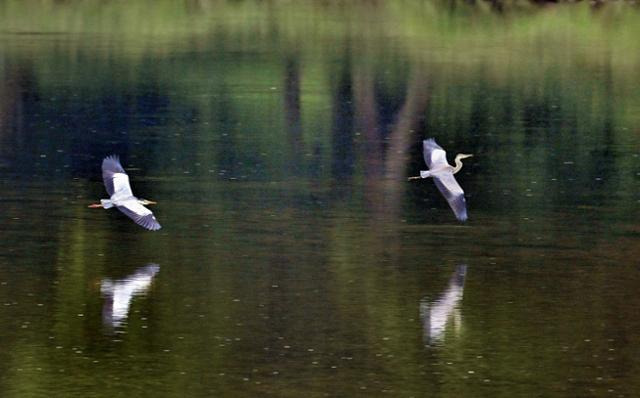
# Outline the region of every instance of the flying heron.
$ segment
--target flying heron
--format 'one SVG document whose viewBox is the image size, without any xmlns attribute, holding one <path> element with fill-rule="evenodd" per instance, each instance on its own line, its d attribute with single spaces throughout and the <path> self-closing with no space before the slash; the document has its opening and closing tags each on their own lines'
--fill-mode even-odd
<svg viewBox="0 0 640 398">
<path fill-rule="evenodd" d="M 461 159 L 472 157 L 472 154 L 457 154 L 455 158 L 455 167 L 448 164 L 445 150 L 438 145 L 433 138 L 423 141 L 423 153 L 426 164 L 429 170 L 420 170 L 420 176 L 409 177 L 409 180 L 432 177 L 437 187 L 446 199 L 458 220 L 465 221 L 467 217 L 466 202 L 464 196 L 464 192 L 456 180 L 454 176 L 462 167 Z"/>
<path fill-rule="evenodd" d="M 151 230 L 157 230 L 161 228 L 152 212 L 144 206 L 157 203 L 144 199 L 140 199 L 134 196 L 131 189 L 128 176 L 120 163 L 119 159 L 116 155 L 106 156 L 102 163 L 102 173 L 104 184 L 111 199 L 101 199 L 100 203 L 88 205 L 91 208 L 103 208 L 108 209 L 115 206 L 119 210 L 144 228 Z"/>
</svg>

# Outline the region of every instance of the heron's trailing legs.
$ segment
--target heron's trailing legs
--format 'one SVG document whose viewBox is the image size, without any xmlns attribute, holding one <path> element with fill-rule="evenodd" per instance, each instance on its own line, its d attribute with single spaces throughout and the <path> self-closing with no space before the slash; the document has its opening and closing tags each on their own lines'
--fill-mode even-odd
<svg viewBox="0 0 640 398">
<path fill-rule="evenodd" d="M 114 206 L 113 201 L 109 199 L 102 199 L 101 198 L 100 203 L 92 204 L 87 207 L 91 208 L 101 208 L 108 209 Z M 156 203 L 154 202 L 153 202 L 154 204 Z"/>
<path fill-rule="evenodd" d="M 430 177 L 431 175 L 430 171 L 428 170 L 421 170 L 420 172 L 420 176 L 417 176 L 409 177 L 408 180 L 420 179 Z"/>
</svg>

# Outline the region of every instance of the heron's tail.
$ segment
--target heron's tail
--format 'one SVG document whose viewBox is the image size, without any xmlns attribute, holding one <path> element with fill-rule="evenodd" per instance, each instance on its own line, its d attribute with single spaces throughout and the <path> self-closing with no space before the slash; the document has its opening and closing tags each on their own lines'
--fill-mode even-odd
<svg viewBox="0 0 640 398">
<path fill-rule="evenodd" d="M 431 174 L 429 170 L 422 170 L 420 171 L 420 175 L 422 178 L 426 178 L 431 176 Z"/>
<path fill-rule="evenodd" d="M 101 199 L 100 201 L 103 208 L 106 209 L 110 208 L 114 206 L 111 200 L 107 199 Z"/>
</svg>

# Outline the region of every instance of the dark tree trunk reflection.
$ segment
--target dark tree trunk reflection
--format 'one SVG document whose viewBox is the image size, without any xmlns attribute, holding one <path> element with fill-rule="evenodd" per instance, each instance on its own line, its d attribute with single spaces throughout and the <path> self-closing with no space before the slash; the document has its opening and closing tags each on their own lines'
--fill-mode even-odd
<svg viewBox="0 0 640 398">
<path fill-rule="evenodd" d="M 353 115 L 352 84 L 350 73 L 350 62 L 348 61 L 343 64 L 338 77 L 337 86 L 334 92 L 333 107 L 332 142 L 332 162 L 331 167 L 332 175 L 336 181 L 340 181 L 350 179 L 352 175 L 355 161 L 353 129 L 354 123 Z"/>
<path fill-rule="evenodd" d="M 301 108 L 300 91 L 300 66 L 297 56 L 291 55 L 285 58 L 284 85 L 284 105 L 285 127 L 287 131 L 287 139 L 289 147 L 291 166 L 296 174 L 300 174 L 300 169 L 303 165 L 303 161 L 302 157 L 304 146 L 302 134 Z"/>
</svg>

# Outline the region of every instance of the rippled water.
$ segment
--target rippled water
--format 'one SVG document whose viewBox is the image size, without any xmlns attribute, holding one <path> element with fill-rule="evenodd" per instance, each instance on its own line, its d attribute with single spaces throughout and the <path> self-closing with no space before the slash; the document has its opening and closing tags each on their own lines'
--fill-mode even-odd
<svg viewBox="0 0 640 398">
<path fill-rule="evenodd" d="M 509 17 L 483 12 L 385 8 L 294 5 L 269 9 L 251 2 L 208 8 L 206 0 L 138 16 L 139 7 L 50 5 L 48 11 L 11 1 L 4 6 L 6 27 L 0 35 L 0 282 L 0 393 L 1 397 L 204 396 L 370 396 L 515 397 L 636 396 L 640 390 L 639 273 L 640 134 L 639 52 L 633 36 L 640 16 L 608 7 L 599 12 L 586 7 L 537 9 Z M 163 227 L 159 232 L 147 232 L 115 210 L 90 210 L 86 205 L 106 196 L 99 171 L 102 158 L 111 153 L 120 155 L 136 195 L 159 202 L 152 208 Z M 457 152 L 474 153 L 457 176 L 467 195 L 469 221 L 459 223 L 431 180 L 406 181 L 424 167 L 420 140 L 433 136 L 448 152 L 450 163 Z M 423 13 L 437 24 L 416 22 Z M 119 23 L 135 17 L 138 25 Z"/>
</svg>

